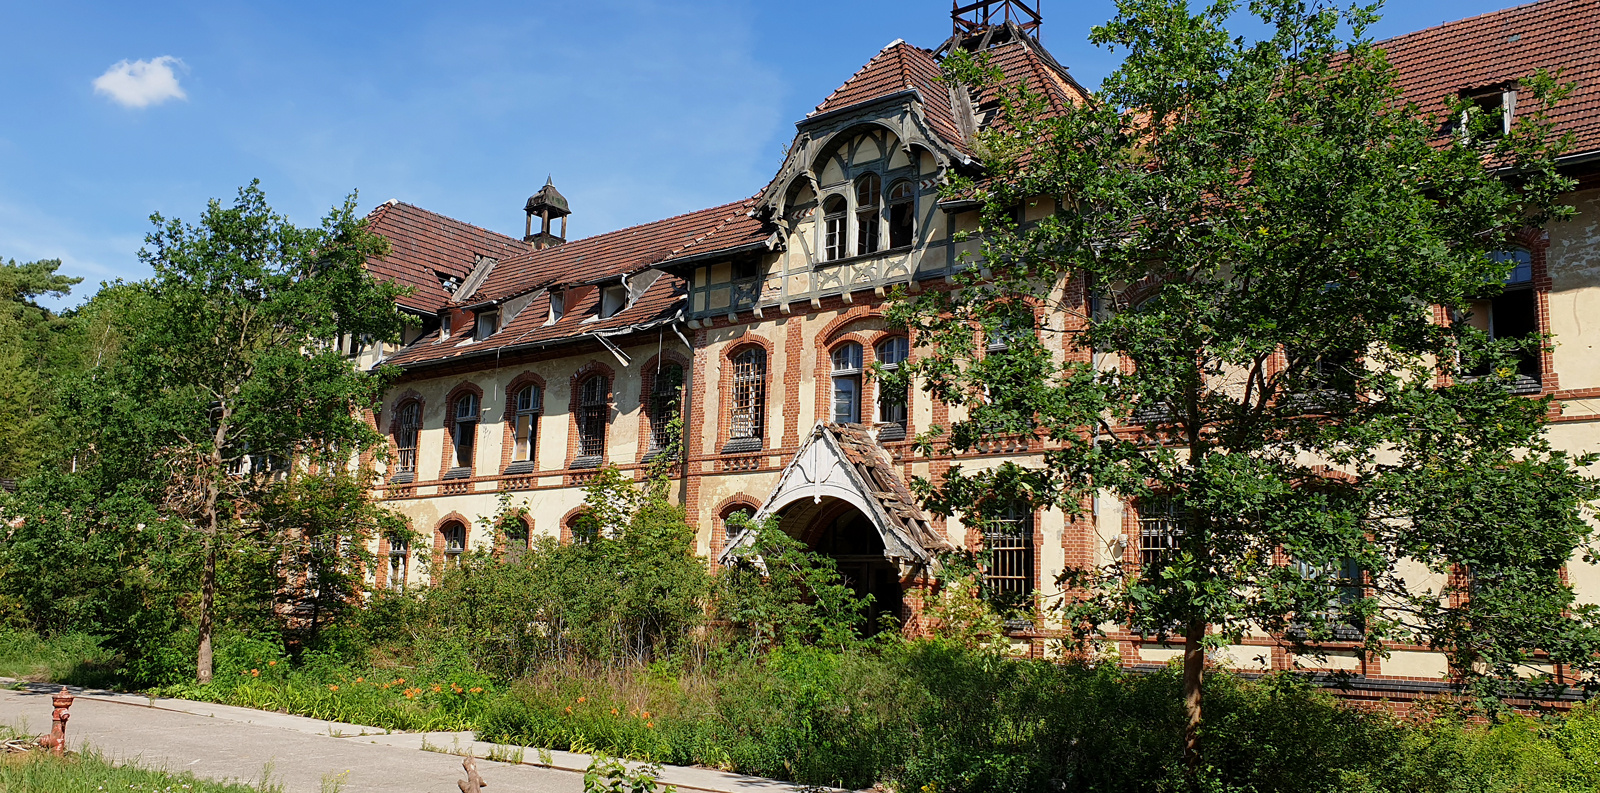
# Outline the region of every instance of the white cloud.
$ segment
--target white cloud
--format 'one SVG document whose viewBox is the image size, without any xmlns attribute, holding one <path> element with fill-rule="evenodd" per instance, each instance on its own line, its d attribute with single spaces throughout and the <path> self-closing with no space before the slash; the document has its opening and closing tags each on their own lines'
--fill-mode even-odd
<svg viewBox="0 0 1600 793">
<path fill-rule="evenodd" d="M 178 82 L 173 66 L 183 67 L 183 62 L 174 56 L 161 56 L 148 60 L 129 61 L 123 60 L 109 67 L 106 72 L 93 81 L 95 92 L 107 96 L 117 103 L 129 108 L 141 108 L 173 99 L 185 99 L 186 95 Z"/>
</svg>

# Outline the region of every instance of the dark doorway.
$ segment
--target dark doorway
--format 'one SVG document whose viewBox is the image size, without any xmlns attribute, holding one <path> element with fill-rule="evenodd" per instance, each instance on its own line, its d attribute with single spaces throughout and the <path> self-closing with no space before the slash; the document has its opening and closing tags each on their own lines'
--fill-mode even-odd
<svg viewBox="0 0 1600 793">
<path fill-rule="evenodd" d="M 898 567 L 884 557 L 885 547 L 878 532 L 869 519 L 855 507 L 841 503 L 838 509 L 827 510 L 819 514 L 804 533 L 803 538 L 813 550 L 833 559 L 845 583 L 861 598 L 872 597 L 865 613 L 864 633 L 874 635 L 888 625 L 897 625 L 902 613 L 903 599 Z"/>
</svg>

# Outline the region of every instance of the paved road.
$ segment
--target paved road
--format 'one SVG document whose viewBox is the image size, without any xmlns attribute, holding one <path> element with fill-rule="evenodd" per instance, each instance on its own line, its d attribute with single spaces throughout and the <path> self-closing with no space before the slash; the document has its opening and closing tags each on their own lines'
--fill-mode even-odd
<svg viewBox="0 0 1600 793">
<path fill-rule="evenodd" d="M 322 793 L 325 780 L 343 780 L 342 793 L 460 793 L 456 782 L 464 777 L 459 756 L 420 749 L 425 738 L 431 746 L 485 757 L 493 746 L 473 742 L 471 733 L 387 734 L 368 728 L 280 714 L 179 700 L 153 700 L 133 695 L 91 692 L 79 697 L 71 709 L 68 734 L 73 750 L 86 744 L 114 762 L 135 761 L 142 765 L 215 779 L 259 782 L 265 775 L 287 793 Z M 586 756 L 552 752 L 555 769 L 531 765 L 542 760 L 530 749 L 518 764 L 476 760 L 490 793 L 581 793 Z M 794 786 L 703 769 L 667 767 L 661 780 L 684 789 L 730 793 L 776 793 L 800 790 Z M 39 734 L 50 731 L 51 700 L 44 686 L 34 685 L 23 691 L 0 690 L 0 723 Z"/>
</svg>

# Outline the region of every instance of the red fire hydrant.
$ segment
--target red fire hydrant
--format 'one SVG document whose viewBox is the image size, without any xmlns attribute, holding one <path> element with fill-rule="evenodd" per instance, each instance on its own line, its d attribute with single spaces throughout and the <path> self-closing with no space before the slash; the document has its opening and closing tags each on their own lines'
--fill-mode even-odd
<svg viewBox="0 0 1600 793">
<path fill-rule="evenodd" d="M 69 710 L 76 698 L 63 686 L 62 690 L 52 696 L 52 702 L 54 709 L 52 716 L 52 734 L 40 738 L 37 744 L 59 756 L 64 755 L 66 748 L 65 728 L 70 717 Z"/>
</svg>

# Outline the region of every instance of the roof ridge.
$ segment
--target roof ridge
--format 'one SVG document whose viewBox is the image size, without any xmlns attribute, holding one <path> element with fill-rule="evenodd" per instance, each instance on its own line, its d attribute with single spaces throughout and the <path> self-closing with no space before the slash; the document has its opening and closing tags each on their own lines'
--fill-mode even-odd
<svg viewBox="0 0 1600 793">
<path fill-rule="evenodd" d="M 1399 34 L 1374 42 L 1373 46 L 1380 46 L 1400 39 L 1407 38 L 1449 27 L 1477 21 L 1490 17 L 1526 10 L 1547 2 L 1551 5 L 1561 4 L 1564 0 L 1534 0 L 1524 4 L 1487 12 L 1455 20 L 1448 20 L 1435 25 Z M 1567 4 L 1580 3 L 1584 0 L 1565 0 Z"/>
<path fill-rule="evenodd" d="M 690 211 L 609 231 L 570 241 L 558 246 L 539 250 L 543 251 L 553 251 L 579 244 L 618 234 L 688 217 L 694 215 L 730 207 L 747 204 L 755 199 L 749 197 L 727 203 Z"/>
<path fill-rule="evenodd" d="M 451 222 L 456 224 L 480 231 L 499 237 L 513 245 L 521 246 L 523 241 L 509 235 L 465 221 L 413 204 L 395 199 L 389 199 L 373 209 L 366 216 L 370 218 L 376 215 L 381 211 L 395 207 L 407 207 Z"/>
</svg>

